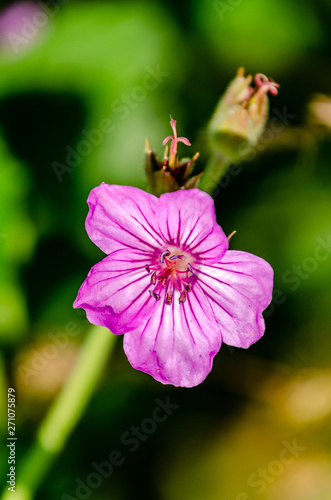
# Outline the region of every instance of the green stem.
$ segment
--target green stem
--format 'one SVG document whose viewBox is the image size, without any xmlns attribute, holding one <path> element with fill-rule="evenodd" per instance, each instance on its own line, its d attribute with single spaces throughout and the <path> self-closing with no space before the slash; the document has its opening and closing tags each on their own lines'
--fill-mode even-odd
<svg viewBox="0 0 331 500">
<path fill-rule="evenodd" d="M 232 162 L 231 158 L 220 153 L 214 153 L 211 157 L 204 171 L 204 175 L 202 177 L 199 184 L 199 188 L 204 191 L 212 195 L 214 191 L 222 178 L 231 164 Z"/>
<path fill-rule="evenodd" d="M 15 500 L 31 500 L 34 494 L 50 468 L 53 462 L 64 446 L 68 437 L 80 418 L 93 392 L 115 342 L 115 337 L 106 328 L 92 327 L 84 344 L 77 362 L 68 380 L 43 421 L 37 434 L 35 443 L 21 464 L 16 467 L 18 474 L 15 491 Z M 0 500 L 13 500 L 12 492 L 6 489 Z"/>
</svg>

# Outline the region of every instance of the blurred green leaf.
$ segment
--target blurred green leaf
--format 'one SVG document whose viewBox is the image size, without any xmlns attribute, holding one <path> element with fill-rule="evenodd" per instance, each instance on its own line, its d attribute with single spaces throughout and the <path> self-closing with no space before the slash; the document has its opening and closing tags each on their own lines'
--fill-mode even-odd
<svg viewBox="0 0 331 500">
<path fill-rule="evenodd" d="M 195 0 L 194 6 L 196 23 L 211 44 L 220 59 L 220 64 L 225 63 L 232 68 L 244 66 L 251 72 L 269 72 L 274 76 L 279 72 L 287 69 L 301 58 L 311 49 L 320 45 L 325 39 L 318 19 L 310 3 L 305 1 L 299 3 L 280 0 L 269 2 L 262 0 L 247 0 L 236 2 L 218 1 L 206 2 L 202 0 Z"/>
</svg>

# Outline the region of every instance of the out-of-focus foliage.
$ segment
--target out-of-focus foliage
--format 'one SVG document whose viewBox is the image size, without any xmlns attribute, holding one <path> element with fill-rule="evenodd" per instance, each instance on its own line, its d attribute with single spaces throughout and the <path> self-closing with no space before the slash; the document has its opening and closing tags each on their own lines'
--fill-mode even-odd
<svg viewBox="0 0 331 500">
<path fill-rule="evenodd" d="M 3 342 L 13 342 L 27 329 L 27 305 L 17 271 L 19 265 L 31 259 L 34 247 L 36 233 L 31 219 L 26 212 L 25 197 L 30 186 L 28 174 L 22 167 L 17 160 L 11 157 L 2 138 L 0 138 L 0 197 L 1 201 L 0 224 L 1 231 L 0 240 L 0 331 Z"/>
<path fill-rule="evenodd" d="M 20 446 L 17 450 L 17 468 L 50 402 L 67 378 L 89 326 L 83 315 L 71 308 L 78 289 L 91 266 L 104 256 L 87 238 L 84 227 L 87 193 L 101 181 L 144 187 L 144 150 L 146 137 L 161 158 L 163 138 L 170 134 L 169 115 L 177 119 L 178 135 L 190 138 L 192 150 L 178 149 L 189 156 L 200 150 L 196 173 L 201 172 L 208 158 L 205 128 L 220 97 L 240 66 L 245 66 L 246 73 L 264 72 L 282 85 L 278 96 L 270 98 L 270 124 L 251 154 L 242 164 L 230 168 L 214 195 L 218 219 L 227 235 L 237 230 L 230 247 L 251 252 L 269 260 L 275 271 L 275 299 L 266 313 L 266 336 L 247 351 L 222 347 L 204 384 L 188 391 L 158 384 L 147 375 L 133 370 L 122 353 L 121 338 L 91 404 L 36 498 L 60 499 L 65 494 L 76 496 L 77 478 L 84 482 L 94 470 L 92 463 L 107 460 L 112 450 L 120 450 L 126 460 L 90 494 L 94 499 L 229 500 L 329 500 L 331 456 L 330 337 L 331 218 L 330 121 L 331 40 L 329 26 L 331 8 L 328 1 L 243 0 L 239 1 L 88 1 L 71 0 L 66 3 L 46 2 L 22 2 L 10 30 L 24 38 L 8 39 L 8 31 L 0 33 L 0 338 L 4 361 L 0 363 L 0 415 L 5 415 L 6 387 L 17 386 L 17 421 Z M 122 437 L 153 415 L 157 397 L 164 402 L 168 398 L 179 407 L 151 433 L 137 439 L 135 450 Z M 0 447 L 1 478 L 7 474 L 7 451 Z M 296 439 L 301 448 L 297 455 L 282 451 Z M 43 27 L 33 22 L 36 11 L 45 13 Z M 0 14 L 0 27 L 4 31 L 4 7 Z M 8 8 L 19 3 L 5 2 Z"/>
<path fill-rule="evenodd" d="M 114 129 L 109 125 L 102 139 L 95 138 L 98 147 L 78 149 L 72 160 L 78 166 L 77 170 L 82 184 L 99 182 L 107 176 L 113 182 L 142 183 L 143 174 L 138 165 L 146 134 L 157 140 L 165 131 L 160 121 L 164 113 L 169 114 L 167 105 L 158 98 L 157 87 L 163 83 L 171 93 L 183 80 L 178 61 L 185 56 L 178 38 L 178 29 L 171 18 L 157 6 L 135 3 L 106 2 L 93 4 L 72 2 L 68 7 L 63 6 L 54 19 L 50 18 L 44 29 L 45 34 L 31 50 L 23 44 L 16 45 L 17 54 L 4 54 L 2 60 L 2 77 L 0 83 L 1 95 L 36 91 L 52 93 L 73 93 L 81 101 L 85 114 L 82 126 L 88 133 L 97 128 L 103 133 L 99 123 L 106 119 L 111 121 Z M 68 145 L 73 149 L 87 136 L 83 134 Z M 65 127 L 66 114 L 63 109 L 63 123 L 56 123 L 59 128 Z M 24 116 L 24 120 L 29 124 L 29 116 Z M 145 80 L 151 72 L 151 78 Z M 171 38 L 166 34 L 172 32 Z M 158 76 L 154 79 L 153 72 Z"/>
<path fill-rule="evenodd" d="M 196 23 L 198 27 L 204 34 L 219 57 L 229 64 L 236 66 L 245 65 L 252 71 L 259 72 L 262 65 L 265 72 L 277 73 L 289 70 L 301 60 L 304 60 L 309 52 L 322 46 L 326 39 L 326 34 L 323 30 L 313 3 L 306 2 L 279 0 L 272 2 L 266 2 L 262 0 L 246 0 L 204 2 L 197 0 L 194 3 Z"/>
</svg>

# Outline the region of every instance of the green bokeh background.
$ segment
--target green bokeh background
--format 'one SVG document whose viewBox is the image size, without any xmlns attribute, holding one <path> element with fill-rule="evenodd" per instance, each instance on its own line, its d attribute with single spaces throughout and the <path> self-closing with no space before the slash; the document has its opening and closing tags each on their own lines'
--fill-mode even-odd
<svg viewBox="0 0 331 500">
<path fill-rule="evenodd" d="M 124 354 L 120 337 L 105 372 L 84 415 L 36 495 L 36 499 L 62 499 L 64 493 L 76 498 L 77 477 L 84 482 L 93 470 L 91 463 L 105 461 L 113 450 L 121 450 L 126 461 L 86 497 L 96 500 L 224 500 L 329 500 L 331 496 L 331 329 L 331 148 L 329 127 L 309 123 L 306 108 L 316 92 L 331 96 L 330 33 L 331 3 L 327 0 L 236 0 L 130 1 L 86 2 L 75 0 L 56 4 L 55 0 L 42 10 L 48 21 L 14 47 L 3 34 L 1 40 L 0 67 L 0 315 L 0 404 L 2 444 L 7 436 L 6 413 L 6 387 L 17 388 L 17 470 L 48 407 L 69 374 L 89 327 L 84 314 L 71 308 L 78 289 L 90 268 L 104 256 L 86 236 L 84 225 L 87 193 L 102 181 L 145 188 L 143 154 L 146 137 L 157 152 L 162 155 L 162 139 L 170 133 L 169 114 L 177 119 L 179 133 L 192 141 L 192 154 L 200 150 L 197 172 L 202 170 L 207 157 L 205 130 L 216 103 L 240 65 L 250 73 L 263 72 L 281 84 L 280 95 L 271 98 L 270 116 L 291 116 L 258 148 L 256 157 L 228 174 L 214 194 L 218 221 L 227 234 L 237 230 L 230 247 L 251 252 L 269 260 L 275 271 L 275 301 L 266 314 L 266 335 L 247 351 L 223 345 L 206 380 L 193 390 L 160 385 L 148 375 L 133 370 Z M 122 434 L 152 415 L 157 399 L 167 400 L 180 405 L 133 453 L 121 441 Z M 287 465 L 279 460 L 285 443 L 293 443 L 294 438 L 303 449 Z M 66 343 L 50 360 L 45 353 L 55 335 L 65 332 Z M 0 447 L 0 475 L 3 479 L 8 471 L 6 445 Z M 325 242 L 324 261 L 314 257 L 321 240 Z M 81 332 L 73 337 L 65 331 L 72 322 Z M 55 163 L 70 166 L 60 175 Z M 108 131 L 99 133 L 106 119 Z M 2 9 L 15 3 L 2 1 Z M 38 352 L 45 362 L 37 365 Z M 18 17 L 17 31 L 23 18 Z"/>
</svg>

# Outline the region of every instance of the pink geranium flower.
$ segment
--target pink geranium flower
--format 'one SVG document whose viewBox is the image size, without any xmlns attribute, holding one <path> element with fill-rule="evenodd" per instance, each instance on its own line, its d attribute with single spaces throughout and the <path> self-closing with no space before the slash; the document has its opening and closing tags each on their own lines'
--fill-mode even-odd
<svg viewBox="0 0 331 500">
<path fill-rule="evenodd" d="M 265 327 L 262 313 L 271 301 L 273 284 L 273 272 L 271 266 L 261 258 L 245 252 L 228 250 L 228 239 L 216 221 L 214 203 L 209 195 L 197 189 L 184 190 L 163 194 L 159 198 L 133 187 L 103 184 L 91 191 L 88 198 L 89 212 L 86 222 L 86 229 L 90 239 L 108 255 L 92 268 L 80 289 L 74 304 L 75 308 L 83 307 L 91 323 L 109 328 L 115 334 L 124 334 L 124 350 L 133 367 L 148 373 L 160 382 L 177 386 L 192 387 L 203 381 L 211 369 L 213 358 L 220 348 L 222 341 L 232 346 L 247 348 L 263 335 Z"/>
</svg>

